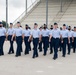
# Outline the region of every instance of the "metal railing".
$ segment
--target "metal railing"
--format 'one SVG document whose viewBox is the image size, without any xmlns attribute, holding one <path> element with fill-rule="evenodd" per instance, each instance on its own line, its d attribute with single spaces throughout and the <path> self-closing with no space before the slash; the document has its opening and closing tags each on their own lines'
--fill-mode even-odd
<svg viewBox="0 0 76 75">
<path fill-rule="evenodd" d="M 41 2 L 41 0 L 37 0 L 31 4 L 27 9 L 27 11 L 25 10 L 13 23 L 14 26 L 17 23 L 17 21 L 21 21 L 22 18 L 27 15 L 28 12 L 39 2 Z M 27 12 L 27 13 L 26 12 Z"/>
</svg>

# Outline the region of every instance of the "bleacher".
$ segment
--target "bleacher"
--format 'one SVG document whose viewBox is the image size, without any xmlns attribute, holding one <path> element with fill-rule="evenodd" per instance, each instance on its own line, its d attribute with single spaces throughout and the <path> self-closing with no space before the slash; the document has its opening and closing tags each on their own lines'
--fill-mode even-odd
<svg viewBox="0 0 76 75">
<path fill-rule="evenodd" d="M 65 0 L 61 1 L 64 2 L 62 4 L 63 8 L 61 9 L 63 9 L 61 13 L 60 8 L 60 4 L 61 6 L 60 1 L 61 0 L 48 0 L 48 27 L 51 27 L 49 26 L 55 22 L 59 23 L 59 27 L 63 26 L 61 25 L 65 23 L 65 24 L 75 26 L 76 22 L 76 18 L 75 20 L 76 16 L 75 17 L 76 14 L 75 10 L 76 8 L 76 0 Z M 41 0 L 37 3 L 36 3 L 34 7 L 25 15 L 19 20 L 17 21 L 20 21 L 22 26 L 23 26 L 24 29 L 25 24 L 28 24 L 32 29 L 33 27 L 33 25 L 36 21 L 38 23 L 39 27 L 45 23 L 46 23 L 46 0 Z"/>
</svg>

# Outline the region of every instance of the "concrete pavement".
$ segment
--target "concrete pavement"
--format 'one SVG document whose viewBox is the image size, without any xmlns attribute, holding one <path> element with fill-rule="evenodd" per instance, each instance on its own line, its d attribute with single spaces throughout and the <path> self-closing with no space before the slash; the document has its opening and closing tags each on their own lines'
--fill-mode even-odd
<svg viewBox="0 0 76 75">
<path fill-rule="evenodd" d="M 43 52 L 39 53 L 39 57 L 35 59 L 32 59 L 32 50 L 29 55 L 24 55 L 24 54 L 23 52 L 21 57 L 17 57 L 16 59 L 15 54 L 10 55 L 6 54 L 8 53 L 9 45 L 9 43 L 7 42 L 5 42 L 4 49 L 5 55 L 0 57 L 0 75 L 76 75 L 76 52 L 75 54 L 71 52 L 71 55 L 66 55 L 65 59 L 64 57 L 63 59 L 62 54 L 63 53 L 59 52 L 59 56 L 57 60 L 53 60 L 53 58 L 52 60 L 53 54 L 49 54 L 49 50 L 47 56 L 43 56 Z M 16 50 L 16 43 L 14 43 L 14 46 Z M 24 45 L 23 48 L 24 50 Z"/>
</svg>

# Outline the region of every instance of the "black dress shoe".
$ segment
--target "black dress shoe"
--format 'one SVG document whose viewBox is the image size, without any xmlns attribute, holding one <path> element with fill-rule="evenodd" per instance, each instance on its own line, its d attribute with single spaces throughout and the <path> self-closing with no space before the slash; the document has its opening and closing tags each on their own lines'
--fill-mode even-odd
<svg viewBox="0 0 76 75">
<path fill-rule="evenodd" d="M 15 55 L 15 57 L 18 57 L 18 55 Z"/>
<path fill-rule="evenodd" d="M 0 56 L 2 56 L 1 53 Z"/>
<path fill-rule="evenodd" d="M 53 52 L 50 52 L 51 55 Z"/>
<path fill-rule="evenodd" d="M 20 56 L 22 55 L 17 55 Z"/>
<path fill-rule="evenodd" d="M 42 50 L 41 50 L 38 52 L 42 52 Z"/>
<path fill-rule="evenodd" d="M 46 56 L 46 54 L 43 54 L 43 56 Z"/>
<path fill-rule="evenodd" d="M 54 57 L 53 60 L 54 60 L 58 59 Z"/>
<path fill-rule="evenodd" d="M 4 55 L 3 53 L 2 56 Z"/>
<path fill-rule="evenodd" d="M 34 59 L 36 57 L 31 57 Z"/>
<path fill-rule="evenodd" d="M 62 55 L 62 57 L 65 57 L 65 55 Z"/>
<path fill-rule="evenodd" d="M 37 55 L 36 57 L 38 57 Z"/>
<path fill-rule="evenodd" d="M 11 53 L 14 54 L 14 52 Z"/>
<path fill-rule="evenodd" d="M 9 51 L 8 54 L 11 54 Z"/>
<path fill-rule="evenodd" d="M 75 51 L 72 52 L 75 53 Z"/>
<path fill-rule="evenodd" d="M 66 54 L 70 55 L 70 53 L 68 53 Z"/>
<path fill-rule="evenodd" d="M 63 50 L 58 50 L 61 52 Z"/>
<path fill-rule="evenodd" d="M 8 52 L 8 54 L 15 54 L 13 52 L 11 53 Z"/>
</svg>

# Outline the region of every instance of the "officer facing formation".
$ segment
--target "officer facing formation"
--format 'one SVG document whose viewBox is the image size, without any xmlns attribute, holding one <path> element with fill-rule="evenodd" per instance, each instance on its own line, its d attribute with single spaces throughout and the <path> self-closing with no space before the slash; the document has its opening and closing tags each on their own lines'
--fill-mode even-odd
<svg viewBox="0 0 76 75">
<path fill-rule="evenodd" d="M 10 23 L 10 27 L 7 32 L 7 39 L 10 43 L 10 48 L 8 54 L 13 54 L 14 52 L 13 44 L 14 42 L 14 38 L 12 41 L 12 38 L 14 31 L 13 25 L 14 24 Z"/>
<path fill-rule="evenodd" d="M 3 26 L 2 28 L 2 22 L 0 22 L 0 56 L 4 55 L 3 46 L 5 41 L 6 35 L 6 30 Z"/>
</svg>

